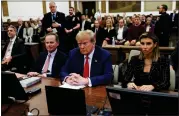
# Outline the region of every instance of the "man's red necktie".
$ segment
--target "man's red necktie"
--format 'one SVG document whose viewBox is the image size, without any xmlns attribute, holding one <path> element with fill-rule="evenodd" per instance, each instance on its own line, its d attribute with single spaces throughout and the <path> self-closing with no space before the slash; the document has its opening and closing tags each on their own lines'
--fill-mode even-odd
<svg viewBox="0 0 179 116">
<path fill-rule="evenodd" d="M 89 65 L 88 58 L 89 60 L 88 54 L 85 59 L 84 69 L 83 74 L 84 79 L 85 78 L 89 77 Z"/>
</svg>

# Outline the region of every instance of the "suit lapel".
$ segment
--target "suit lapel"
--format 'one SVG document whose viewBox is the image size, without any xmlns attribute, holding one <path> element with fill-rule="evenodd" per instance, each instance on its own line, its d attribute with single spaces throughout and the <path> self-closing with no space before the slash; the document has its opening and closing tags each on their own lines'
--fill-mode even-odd
<svg viewBox="0 0 179 116">
<path fill-rule="evenodd" d="M 14 54 L 17 48 L 18 42 L 18 38 L 16 36 L 16 40 L 14 42 L 12 49 L 11 56 Z"/>
<path fill-rule="evenodd" d="M 55 69 L 56 63 L 59 61 L 57 60 L 61 60 L 60 59 L 58 55 L 58 49 L 57 51 L 54 58 L 52 65 L 51 74 L 54 70 L 52 69 Z"/>
<path fill-rule="evenodd" d="M 91 65 L 90 76 L 93 76 L 96 69 L 97 66 L 98 68 L 98 62 L 100 62 L 99 54 L 98 49 L 96 46 L 95 49 L 92 59 Z"/>
<path fill-rule="evenodd" d="M 83 77 L 84 64 L 84 55 L 80 53 L 79 54 L 79 58 L 78 56 L 79 60 L 79 74 L 80 72 Z M 80 52 L 80 51 L 79 50 L 79 52 Z"/>
</svg>

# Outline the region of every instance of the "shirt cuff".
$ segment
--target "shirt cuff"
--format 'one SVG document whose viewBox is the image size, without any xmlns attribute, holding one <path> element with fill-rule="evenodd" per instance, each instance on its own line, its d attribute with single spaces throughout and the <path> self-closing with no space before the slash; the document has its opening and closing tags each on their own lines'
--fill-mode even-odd
<svg viewBox="0 0 179 116">
<path fill-rule="evenodd" d="M 92 87 L 91 79 L 89 77 L 88 79 L 89 83 L 88 84 L 89 87 Z"/>
<path fill-rule="evenodd" d="M 70 76 L 66 76 L 63 81 L 62 83 L 63 85 L 66 81 L 66 79 Z"/>
</svg>

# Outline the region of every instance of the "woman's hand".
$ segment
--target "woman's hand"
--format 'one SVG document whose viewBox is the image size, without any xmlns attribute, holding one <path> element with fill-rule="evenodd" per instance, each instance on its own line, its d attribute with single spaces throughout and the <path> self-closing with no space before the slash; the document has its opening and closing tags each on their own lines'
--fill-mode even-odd
<svg viewBox="0 0 179 116">
<path fill-rule="evenodd" d="M 138 90 L 145 91 L 151 91 L 155 88 L 154 87 L 153 85 L 144 85 L 140 86 Z"/>
</svg>

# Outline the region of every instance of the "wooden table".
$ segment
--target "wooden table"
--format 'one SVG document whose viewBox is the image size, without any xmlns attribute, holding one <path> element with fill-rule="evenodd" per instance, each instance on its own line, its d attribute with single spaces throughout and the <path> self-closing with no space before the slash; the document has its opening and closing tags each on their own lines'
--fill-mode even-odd
<svg viewBox="0 0 179 116">
<path fill-rule="evenodd" d="M 140 50 L 140 46 L 131 46 L 117 45 L 114 46 L 110 45 L 107 45 L 103 46 L 103 48 L 109 51 L 112 55 L 112 63 L 115 64 L 116 64 L 118 59 L 120 58 L 117 58 L 121 55 L 117 53 L 120 53 L 118 51 L 120 50 L 125 53 L 128 53 L 132 50 Z M 174 51 L 175 47 L 159 47 L 160 51 L 161 54 L 165 54 L 169 55 Z"/>
<path fill-rule="evenodd" d="M 40 87 L 41 89 L 41 93 L 38 94 L 33 97 L 25 104 L 15 104 L 11 107 L 7 113 L 3 114 L 5 116 L 16 116 L 20 115 L 20 114 L 25 111 L 22 110 L 25 110 L 28 106 L 30 110 L 34 108 L 35 108 L 39 109 L 40 113 L 40 115 L 49 115 L 48 112 L 46 100 L 45 89 L 45 85 L 51 86 L 55 86 L 57 87 L 62 84 L 60 82 L 58 79 L 50 78 L 42 78 L 42 79 L 41 83 L 39 83 L 31 87 L 27 88 L 24 89 L 26 90 L 31 89 L 35 87 Z M 103 106 L 104 104 L 105 108 L 111 108 L 108 99 L 105 97 L 107 96 L 105 86 L 98 86 L 96 87 L 88 87 L 84 88 L 85 92 L 86 105 L 87 104 L 93 106 L 95 106 L 101 109 Z M 18 74 L 16 74 L 17 77 L 21 77 L 24 75 Z M 167 93 L 174 94 L 178 93 L 176 92 L 169 92 Z M 106 100 L 106 104 L 105 102 Z"/>
<path fill-rule="evenodd" d="M 41 83 L 39 83 L 33 86 L 26 89 L 26 90 L 31 89 L 34 87 L 40 87 L 41 89 L 41 93 L 38 94 L 31 98 L 26 104 L 27 107 L 28 105 L 30 110 L 34 108 L 38 108 L 40 112 L 40 115 L 48 115 L 47 105 L 46 100 L 45 89 L 45 85 L 51 86 L 55 86 L 57 87 L 62 84 L 60 82 L 58 79 L 50 78 L 42 78 L 42 79 Z M 83 89 L 85 90 L 86 104 L 95 106 L 99 108 L 102 108 L 106 99 L 106 91 L 105 86 L 97 86 L 99 87 L 94 87 L 90 88 L 88 87 Z M 15 105 L 5 114 L 3 115 L 7 115 L 7 116 L 15 113 L 19 114 L 19 111 L 16 111 L 18 106 L 20 111 L 20 109 L 23 109 L 21 110 L 26 109 L 20 105 L 19 106 Z M 106 107 L 109 107 L 109 102 L 107 102 Z"/>
</svg>

